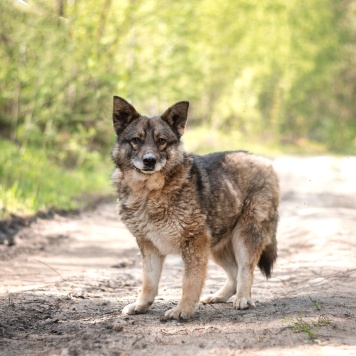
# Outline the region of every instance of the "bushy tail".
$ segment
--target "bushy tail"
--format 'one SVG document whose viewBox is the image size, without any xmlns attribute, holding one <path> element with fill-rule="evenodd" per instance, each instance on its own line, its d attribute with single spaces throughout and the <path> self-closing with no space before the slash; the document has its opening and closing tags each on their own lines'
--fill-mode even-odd
<svg viewBox="0 0 356 356">
<path fill-rule="evenodd" d="M 274 262 L 276 261 L 277 255 L 277 242 L 275 234 L 272 239 L 272 242 L 266 246 L 261 255 L 258 264 L 258 266 L 263 274 L 265 275 L 267 279 L 271 277 L 271 273 L 273 266 Z"/>
</svg>

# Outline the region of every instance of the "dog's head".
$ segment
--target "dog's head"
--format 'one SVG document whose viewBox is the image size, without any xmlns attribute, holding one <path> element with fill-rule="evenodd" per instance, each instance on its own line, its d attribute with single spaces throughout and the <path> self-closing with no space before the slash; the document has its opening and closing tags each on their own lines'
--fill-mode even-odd
<svg viewBox="0 0 356 356">
<path fill-rule="evenodd" d="M 113 107 L 113 126 L 117 136 L 117 141 L 112 153 L 112 157 L 117 167 L 124 169 L 136 169 L 145 174 L 152 174 L 159 171 L 170 169 L 181 162 L 183 154 L 179 147 L 181 138 L 186 124 L 189 104 L 187 101 L 181 101 L 168 108 L 162 115 L 150 118 L 140 115 L 132 105 L 120 97 L 114 96 Z"/>
</svg>

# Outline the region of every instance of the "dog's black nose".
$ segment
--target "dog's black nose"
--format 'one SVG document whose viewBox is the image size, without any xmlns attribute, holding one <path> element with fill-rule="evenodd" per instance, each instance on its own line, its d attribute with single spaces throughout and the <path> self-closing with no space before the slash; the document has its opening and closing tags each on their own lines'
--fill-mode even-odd
<svg viewBox="0 0 356 356">
<path fill-rule="evenodd" d="M 155 155 L 151 152 L 147 152 L 143 157 L 143 163 L 146 169 L 147 168 L 154 168 L 156 163 L 156 159 Z"/>
</svg>

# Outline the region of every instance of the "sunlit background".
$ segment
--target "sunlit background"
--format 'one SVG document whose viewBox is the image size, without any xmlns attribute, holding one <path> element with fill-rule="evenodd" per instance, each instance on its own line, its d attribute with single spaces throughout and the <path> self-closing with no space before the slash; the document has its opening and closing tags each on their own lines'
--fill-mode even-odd
<svg viewBox="0 0 356 356">
<path fill-rule="evenodd" d="M 29 1 L 1 0 L 0 5 L 0 176 L 0 215 L 4 217 L 11 213 L 28 213 L 53 206 L 61 208 L 76 208 L 80 203 L 74 198 L 86 191 L 103 194 L 111 191 L 109 180 L 110 169 L 109 154 L 114 138 L 111 121 L 112 95 L 119 95 L 132 102 L 139 112 L 150 115 L 161 113 L 175 101 L 190 100 L 189 124 L 184 140 L 186 149 L 199 153 L 222 149 L 246 149 L 260 154 L 275 155 L 284 153 L 317 154 L 331 153 L 356 154 L 356 3 L 352 1 L 318 0 L 307 1 L 301 0 L 192 0 L 170 1 L 148 0 L 85 0 Z"/>
</svg>

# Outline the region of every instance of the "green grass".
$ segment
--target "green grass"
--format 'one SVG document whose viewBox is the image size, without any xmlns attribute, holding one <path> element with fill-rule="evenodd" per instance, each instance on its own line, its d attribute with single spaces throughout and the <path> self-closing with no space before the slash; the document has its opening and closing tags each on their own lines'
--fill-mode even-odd
<svg viewBox="0 0 356 356">
<path fill-rule="evenodd" d="M 304 332 L 308 335 L 310 339 L 314 340 L 318 337 L 314 329 L 316 328 L 320 328 L 322 326 L 331 324 L 331 320 L 326 316 L 319 316 L 319 317 L 317 321 L 307 322 L 301 317 L 296 319 L 296 322 L 292 325 L 291 326 L 292 330 L 296 333 Z"/>
<path fill-rule="evenodd" d="M 291 326 L 292 330 L 296 333 L 304 332 L 305 333 L 309 336 L 309 338 L 313 340 L 316 339 L 317 335 L 316 334 L 313 330 L 313 326 L 307 322 L 302 319 L 302 317 L 296 319 L 298 320 Z"/>
<path fill-rule="evenodd" d="M 56 158 L 60 152 L 44 150 L 40 148 L 28 147 L 19 148 L 9 141 L 0 140 L 0 219 L 7 218 L 10 214 L 25 215 L 31 215 L 40 210 L 45 210 L 52 208 L 67 210 L 77 209 L 86 204 L 85 193 L 108 195 L 112 190 L 109 177 L 112 166 L 108 157 L 105 161 L 97 154 L 88 154 L 88 160 L 75 169 L 68 169 Z"/>
<path fill-rule="evenodd" d="M 260 155 L 273 157 L 282 154 L 297 154 L 301 155 L 314 154 L 324 154 L 328 152 L 326 145 L 306 140 L 300 140 L 294 143 L 280 143 L 268 138 L 262 139 L 259 135 L 254 138 L 245 136 L 240 132 L 236 130 L 232 130 L 231 132 L 224 132 L 211 129 L 206 126 L 193 127 L 188 125 L 183 137 L 184 146 L 187 151 L 198 154 L 204 154 L 216 151 L 241 150 L 245 150 Z"/>
<path fill-rule="evenodd" d="M 74 137 L 71 141 L 67 138 L 61 147 L 47 149 L 30 146 L 17 147 L 14 143 L 1 139 L 0 144 L 0 219 L 7 218 L 10 214 L 25 215 L 31 215 L 40 210 L 46 210 L 52 208 L 67 210 L 78 209 L 87 203 L 85 197 L 89 191 L 91 195 L 106 195 L 113 192 L 109 178 L 113 166 L 109 159 L 109 152 L 104 160 L 97 152 L 90 152 Z M 204 154 L 215 151 L 234 150 L 244 150 L 260 155 L 273 157 L 282 154 L 320 154 L 327 153 L 326 147 L 311 141 L 303 141 L 296 144 L 282 144 L 272 140 L 247 137 L 236 130 L 229 132 L 223 132 L 211 129 L 207 126 L 194 127 L 189 124 L 183 137 L 184 147 L 189 153 Z M 313 303 L 316 310 L 319 306 Z"/>
<path fill-rule="evenodd" d="M 315 309 L 315 310 L 320 311 L 321 309 L 320 305 L 319 304 L 316 300 L 313 300 L 309 295 L 309 298 L 312 304 Z"/>
</svg>

